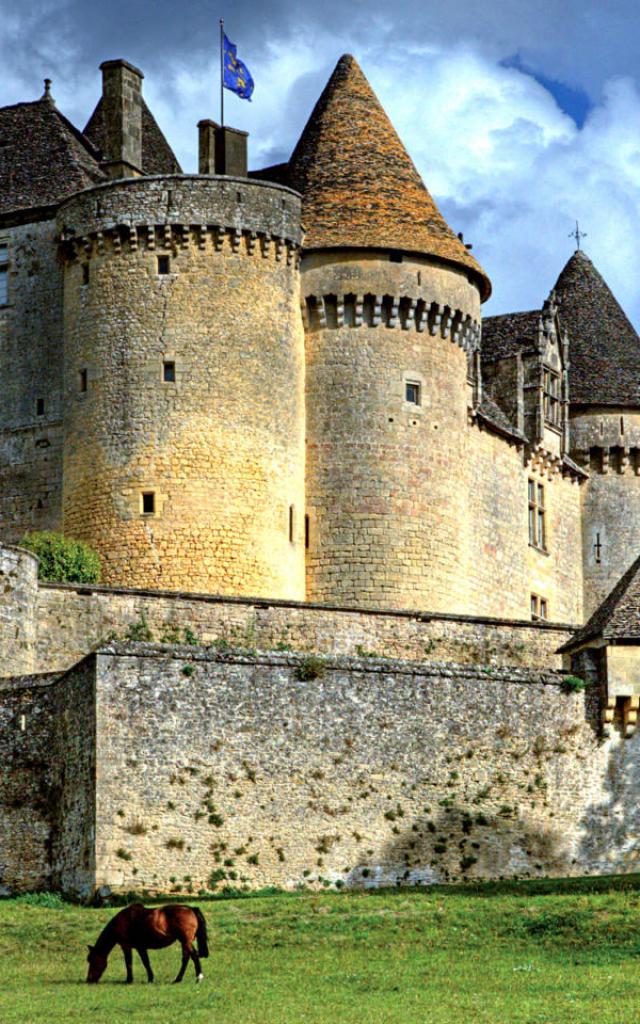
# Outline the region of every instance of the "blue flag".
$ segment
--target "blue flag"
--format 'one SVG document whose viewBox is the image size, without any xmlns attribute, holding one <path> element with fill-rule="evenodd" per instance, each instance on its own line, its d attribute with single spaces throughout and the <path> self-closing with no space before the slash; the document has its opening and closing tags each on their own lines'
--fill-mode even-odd
<svg viewBox="0 0 640 1024">
<path fill-rule="evenodd" d="M 224 87 L 234 92 L 242 98 L 250 101 L 254 88 L 254 81 L 245 64 L 237 58 L 237 47 L 228 40 L 227 36 L 223 33 L 223 81 Z"/>
</svg>

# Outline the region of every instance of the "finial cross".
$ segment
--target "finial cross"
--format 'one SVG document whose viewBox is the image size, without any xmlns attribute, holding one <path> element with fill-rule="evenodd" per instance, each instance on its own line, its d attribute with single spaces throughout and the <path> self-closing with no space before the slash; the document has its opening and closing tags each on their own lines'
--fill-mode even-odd
<svg viewBox="0 0 640 1024">
<path fill-rule="evenodd" d="M 568 237 L 575 238 L 578 252 L 581 248 L 581 241 L 584 237 L 588 237 L 587 233 L 580 230 L 578 221 L 576 221 L 575 231 L 571 232 Z"/>
</svg>

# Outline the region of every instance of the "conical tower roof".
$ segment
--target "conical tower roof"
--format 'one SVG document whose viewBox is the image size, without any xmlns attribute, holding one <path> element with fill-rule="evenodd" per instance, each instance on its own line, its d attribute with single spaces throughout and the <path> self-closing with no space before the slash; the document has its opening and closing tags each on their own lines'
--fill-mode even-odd
<svg viewBox="0 0 640 1024">
<path fill-rule="evenodd" d="M 306 229 L 305 249 L 344 247 L 393 249 L 430 255 L 466 268 L 474 273 L 484 300 L 490 295 L 491 287 L 488 277 L 445 221 L 357 62 L 351 55 L 344 55 L 339 61 L 308 121 L 290 160 L 290 183 L 303 195 L 303 221 Z"/>
<path fill-rule="evenodd" d="M 596 638 L 602 638 L 612 640 L 640 640 L 640 557 L 638 557 L 620 579 L 609 594 L 595 611 L 584 627 L 575 634 L 573 638 L 559 650 L 563 651 L 572 649 Z"/>
<path fill-rule="evenodd" d="M 559 314 L 561 325 L 569 332 L 570 396 L 571 404 L 592 404 L 640 406 L 640 338 L 604 280 L 585 253 L 579 250 L 574 253 L 560 274 L 555 289 L 557 297 L 560 301 Z"/>
</svg>

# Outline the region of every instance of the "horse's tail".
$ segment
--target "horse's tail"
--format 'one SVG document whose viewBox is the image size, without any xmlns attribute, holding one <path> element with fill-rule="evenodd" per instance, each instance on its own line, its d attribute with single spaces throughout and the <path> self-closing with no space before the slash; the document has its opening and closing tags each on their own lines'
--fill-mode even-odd
<svg viewBox="0 0 640 1024">
<path fill-rule="evenodd" d="M 198 926 L 196 934 L 196 938 L 198 943 L 198 953 L 201 958 L 205 958 L 209 956 L 208 938 L 207 931 L 206 921 L 200 909 L 196 907 L 191 907 L 196 916 L 198 922 Z"/>
</svg>

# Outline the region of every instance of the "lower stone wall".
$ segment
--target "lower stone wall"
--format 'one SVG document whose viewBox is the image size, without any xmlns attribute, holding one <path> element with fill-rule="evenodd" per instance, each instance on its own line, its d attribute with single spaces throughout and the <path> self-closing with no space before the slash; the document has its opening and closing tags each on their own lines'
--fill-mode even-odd
<svg viewBox="0 0 640 1024">
<path fill-rule="evenodd" d="M 85 896 L 91 890 L 95 871 L 95 669 L 86 659 L 76 670 L 61 678 L 59 674 L 20 677 L 0 684 L 0 895 L 49 887 Z"/>
<path fill-rule="evenodd" d="M 122 637 L 133 624 L 146 621 L 156 640 L 189 630 L 203 643 L 237 647 L 321 652 L 360 656 L 374 655 L 413 660 L 436 659 L 464 664 L 513 665 L 536 669 L 561 667 L 557 649 L 573 635 L 569 626 L 422 613 L 340 609 L 321 605 L 224 598 L 174 593 L 160 593 L 67 585 L 41 584 L 38 596 L 37 666 L 42 670 L 67 669 L 112 634 Z"/>
<path fill-rule="evenodd" d="M 468 879 L 637 871 L 640 857 L 640 810 L 635 796 L 640 768 L 640 734 L 623 741 L 618 732 L 606 739 L 599 734 L 599 692 L 565 693 L 560 673 L 497 667 L 275 653 L 244 653 L 147 644 L 113 644 L 92 655 L 64 676 L 17 679 L 0 690 L 0 866 L 3 891 L 52 885 L 80 895 L 103 883 L 117 890 L 196 893 L 230 886 L 368 886 Z"/>
<path fill-rule="evenodd" d="M 0 896 L 15 890 L 27 890 L 47 887 L 50 883 L 52 814 L 51 799 L 54 771 L 54 760 L 51 755 L 55 717 L 55 689 L 51 684 L 57 676 L 23 677 L 11 685 L 0 685 Z"/>
<path fill-rule="evenodd" d="M 555 673 L 331 658 L 325 664 L 285 654 L 247 656 L 142 647 L 136 651 L 113 647 L 96 658 L 98 764 L 97 883 L 123 890 L 195 891 L 233 885 L 296 887 L 300 885 L 366 886 L 469 878 L 530 877 L 635 869 L 640 844 L 634 831 L 611 819 L 616 778 L 628 779 L 627 761 L 637 764 L 638 743 L 618 738 L 603 744 L 596 730 L 597 708 L 582 694 L 565 694 Z"/>
</svg>

